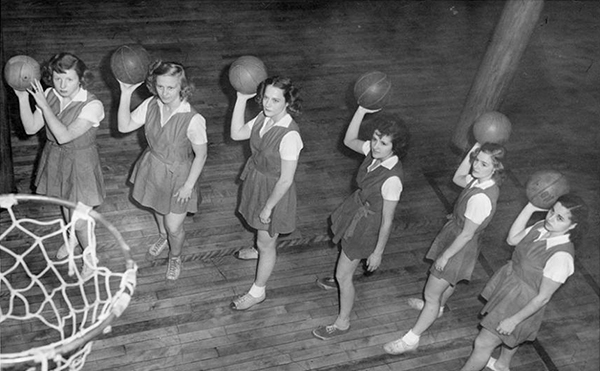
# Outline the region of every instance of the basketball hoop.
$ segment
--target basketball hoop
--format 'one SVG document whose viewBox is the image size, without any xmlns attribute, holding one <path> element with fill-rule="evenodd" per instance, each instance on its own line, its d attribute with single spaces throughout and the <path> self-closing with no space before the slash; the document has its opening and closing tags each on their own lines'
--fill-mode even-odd
<svg viewBox="0 0 600 371">
<path fill-rule="evenodd" d="M 121 315 L 128 305 L 136 285 L 137 266 L 131 256 L 130 249 L 118 230 L 101 215 L 85 205 L 40 195 L 18 194 L 0 194 L 0 351 L 0 368 L 31 370 L 81 370 L 92 347 L 92 340 L 101 333 L 108 333 L 113 320 Z M 89 244 L 82 253 L 76 253 L 75 223 L 79 228 L 84 222 Z M 98 264 L 96 236 L 101 240 L 102 251 L 107 250 L 109 257 Z M 68 256 L 63 259 L 54 259 L 55 251 L 63 244 L 67 245 Z M 71 209 L 72 215 L 70 223 L 64 222 L 59 207 Z M 120 252 L 119 257 L 112 253 L 116 246 Z M 86 268 L 89 274 L 82 274 Z"/>
</svg>

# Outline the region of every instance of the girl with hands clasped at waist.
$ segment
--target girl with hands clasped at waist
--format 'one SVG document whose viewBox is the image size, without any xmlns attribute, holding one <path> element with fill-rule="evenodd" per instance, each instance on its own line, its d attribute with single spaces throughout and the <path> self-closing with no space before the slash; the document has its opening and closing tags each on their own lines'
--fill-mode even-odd
<svg viewBox="0 0 600 371">
<path fill-rule="evenodd" d="M 463 160 L 454 174 L 453 182 L 464 189 L 457 199 L 450 219 L 438 234 L 425 258 L 433 261 L 424 290 L 424 300 L 413 298 L 409 300 L 408 305 L 421 312 L 413 328 L 401 338 L 383 345 L 387 354 L 400 354 L 418 349 L 420 336 L 442 315 L 445 304 L 454 291 L 456 284 L 460 281 L 470 279 L 481 248 L 479 240 L 481 234 L 494 215 L 499 194 L 499 186 L 504 175 L 504 168 L 501 162 L 505 155 L 505 149 L 501 145 L 492 143 L 481 144 L 476 143 Z"/>
<path fill-rule="evenodd" d="M 44 67 L 42 77 L 50 88 L 44 91 L 40 82 L 35 79 L 27 91 L 15 91 L 19 101 L 21 121 L 28 134 L 35 134 L 45 126 L 47 139 L 40 158 L 35 183 L 37 193 L 55 197 L 93 207 L 101 204 L 105 196 L 104 182 L 96 142 L 96 134 L 100 124 L 104 117 L 104 108 L 102 102 L 85 89 L 94 77 L 81 59 L 71 53 L 59 53 L 51 58 Z M 88 238 L 84 221 L 75 224 L 76 237 L 82 249 L 88 246 Z M 68 255 L 67 246 L 63 245 L 58 251 L 57 258 L 62 259 Z M 67 221 L 71 221 L 73 210 L 62 207 L 63 215 Z M 32 111 L 28 97 L 29 93 L 36 100 L 36 110 Z M 83 278 L 89 278 L 90 269 L 84 263 Z"/>
<path fill-rule="evenodd" d="M 143 101 L 134 111 L 130 112 L 131 93 L 142 83 L 131 85 L 120 82 L 121 96 L 118 111 L 118 126 L 120 132 L 130 132 L 144 126 L 148 146 L 135 165 L 130 180 L 133 184 L 132 197 L 142 205 L 153 209 L 159 229 L 159 238 L 148 250 L 149 257 L 156 257 L 169 246 L 170 250 L 166 275 L 167 280 L 175 280 L 179 277 L 182 267 L 181 255 L 185 237 L 183 223 L 187 213 L 197 213 L 200 198 L 197 182 L 206 161 L 207 149 L 206 120 L 187 101 L 195 89 L 188 79 L 182 65 L 178 63 L 157 61 L 151 65 L 146 85 L 153 96 Z"/>
<path fill-rule="evenodd" d="M 353 276 L 362 258 L 366 259 L 367 269 L 372 272 L 380 266 L 384 250 L 391 232 L 394 215 L 403 187 L 402 183 L 403 171 L 400 159 L 406 154 L 409 138 L 409 132 L 403 121 L 395 116 L 379 114 L 374 117 L 372 137 L 366 141 L 359 139 L 359 130 L 366 113 L 377 112 L 359 106 L 350 122 L 345 135 L 344 144 L 349 148 L 366 156 L 359 168 L 356 180 L 359 188 L 337 208 L 331 216 L 331 229 L 334 235 L 333 242 L 341 244 L 341 250 L 338 257 L 335 277 L 339 286 L 340 307 L 338 316 L 332 325 L 320 326 L 312 332 L 319 339 L 326 340 L 348 332 L 350 327 L 350 317 L 355 297 L 355 289 L 353 283 Z M 327 289 L 328 285 L 320 280 L 316 283 L 321 287 Z"/>
<path fill-rule="evenodd" d="M 238 92 L 232 116 L 230 134 L 233 140 L 250 140 L 251 156 L 248 160 L 241 175 L 242 182 L 241 197 L 238 211 L 250 227 L 256 230 L 256 243 L 258 250 L 258 262 L 255 280 L 248 293 L 233 300 L 230 306 L 233 310 L 245 310 L 265 300 L 266 296 L 266 284 L 274 268 L 276 260 L 276 243 L 279 235 L 294 232 L 296 225 L 296 191 L 294 179 L 300 153 L 303 147 L 298 126 L 289 113 L 298 114 L 301 110 L 298 90 L 288 78 L 275 76 L 267 78 L 257 87 L 257 94 L 243 94 Z M 262 111 L 250 121 L 246 122 L 244 116 L 247 100 L 256 95 Z"/>
<path fill-rule="evenodd" d="M 485 316 L 480 323 L 482 327 L 475 341 L 473 350 L 462 370 L 481 370 L 486 366 L 493 370 L 508 371 L 511 360 L 521 343 L 534 340 L 540 328 L 546 306 L 556 290 L 574 273 L 574 243 L 578 243 L 587 221 L 588 209 L 579 197 L 569 194 L 560 197 L 548 212 L 545 219 L 527 227 L 528 222 L 534 212 L 543 210 L 529 203 L 525 206 L 510 228 L 507 243 L 512 246 L 516 246 L 510 261 L 497 271 L 487 283 L 481 295 L 487 302 L 481 312 Z M 490 357 L 494 349 L 502 344 L 499 360 Z"/>
</svg>

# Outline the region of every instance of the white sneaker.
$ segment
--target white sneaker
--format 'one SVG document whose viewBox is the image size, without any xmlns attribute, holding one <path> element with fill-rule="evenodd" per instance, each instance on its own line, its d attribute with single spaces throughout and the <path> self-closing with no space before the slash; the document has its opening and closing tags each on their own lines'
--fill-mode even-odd
<svg viewBox="0 0 600 371">
<path fill-rule="evenodd" d="M 386 343 L 383 348 L 386 353 L 393 355 L 399 355 L 404 353 L 416 351 L 419 345 L 419 342 L 413 345 L 408 344 L 401 338 L 390 342 Z"/>
<path fill-rule="evenodd" d="M 180 275 L 182 267 L 182 262 L 181 257 L 169 257 L 168 259 L 168 263 L 166 277 L 167 280 L 177 280 Z"/>
<path fill-rule="evenodd" d="M 57 260 L 61 260 L 67 258 L 68 256 L 68 252 L 67 245 L 66 243 L 62 245 L 61 245 L 56 254 L 56 258 Z M 73 247 L 74 250 L 77 246 L 79 246 L 78 242 L 77 241 Z"/>
<path fill-rule="evenodd" d="M 259 256 L 259 253 L 257 249 L 252 246 L 250 247 L 246 247 L 241 250 L 234 253 L 234 257 L 241 260 L 257 260 Z"/>
<path fill-rule="evenodd" d="M 266 294 L 264 294 L 260 297 L 257 298 L 247 293 L 233 300 L 230 304 L 230 308 L 237 311 L 247 310 L 253 306 L 262 302 L 266 299 Z"/>
<path fill-rule="evenodd" d="M 85 263 L 84 262 L 81 272 L 81 279 L 85 282 L 92 278 L 96 273 L 96 269 L 92 268 L 92 267 Z"/>
<path fill-rule="evenodd" d="M 97 274 L 97 266 L 98 260 L 87 248 L 83 255 L 83 261 L 81 273 L 81 278 L 84 282 L 88 280 Z"/>
<path fill-rule="evenodd" d="M 153 243 L 153 245 L 149 248 L 148 253 L 150 256 L 155 257 L 159 256 L 168 246 L 168 240 L 167 238 L 160 235 L 159 235 L 158 239 Z"/>
</svg>

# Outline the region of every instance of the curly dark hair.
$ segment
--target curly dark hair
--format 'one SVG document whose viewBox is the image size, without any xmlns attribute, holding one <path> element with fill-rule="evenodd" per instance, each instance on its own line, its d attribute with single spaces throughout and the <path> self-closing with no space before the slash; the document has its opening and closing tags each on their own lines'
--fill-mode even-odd
<svg viewBox="0 0 600 371">
<path fill-rule="evenodd" d="M 53 74 L 54 72 L 62 74 L 71 69 L 75 70 L 80 80 L 81 87 L 85 89 L 91 82 L 94 78 L 94 74 L 90 71 L 82 60 L 73 54 L 66 52 L 62 52 L 51 57 L 47 63 L 45 63 L 42 69 L 42 79 L 46 85 L 53 86 Z"/>
<path fill-rule="evenodd" d="M 302 100 L 299 96 L 299 90 L 288 77 L 273 76 L 266 79 L 259 84 L 257 88 L 256 102 L 262 107 L 262 102 L 265 92 L 267 86 L 271 85 L 282 90 L 285 101 L 288 103 L 287 110 L 290 114 L 300 115 L 302 108 Z"/>
<path fill-rule="evenodd" d="M 587 223 L 589 210 L 587 205 L 582 198 L 574 194 L 566 194 L 559 197 L 555 203 L 559 203 L 571 212 L 571 220 L 572 224 L 577 224 L 574 228 L 568 231 L 570 239 L 574 244 L 579 244 L 588 227 Z"/>
<path fill-rule="evenodd" d="M 191 97 L 195 89 L 194 84 L 189 81 L 186 75 L 183 65 L 176 62 L 165 62 L 158 60 L 151 64 L 149 70 L 149 74 L 146 80 L 146 86 L 153 95 L 157 95 L 156 86 L 155 88 L 157 76 L 170 76 L 179 77 L 181 86 L 180 96 L 182 100 L 186 100 Z"/>
<path fill-rule="evenodd" d="M 384 114 L 378 114 L 371 117 L 369 125 L 373 128 L 373 133 L 378 130 L 381 136 L 390 136 L 392 139 L 392 152 L 401 159 L 406 156 L 409 147 L 411 135 L 407 125 L 403 119 L 397 115 L 386 113 Z"/>
</svg>

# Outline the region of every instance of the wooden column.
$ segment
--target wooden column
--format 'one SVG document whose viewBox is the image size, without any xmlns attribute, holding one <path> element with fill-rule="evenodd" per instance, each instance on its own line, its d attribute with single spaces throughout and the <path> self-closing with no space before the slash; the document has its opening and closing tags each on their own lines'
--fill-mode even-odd
<svg viewBox="0 0 600 371">
<path fill-rule="evenodd" d="M 8 113 L 6 89 L 3 81 L 0 85 L 0 167 L 0 193 L 11 193 L 15 192 L 14 175 L 12 156 L 12 151 L 10 133 L 10 126 L 8 120 Z M 0 63 L 2 63 L 2 77 L 4 72 L 3 69 L 5 60 L 4 55 L 4 48 L 3 37 L 0 33 Z"/>
<path fill-rule="evenodd" d="M 452 142 L 457 147 L 464 150 L 468 147 L 469 132 L 474 121 L 480 114 L 489 111 L 497 110 L 503 99 L 511 81 L 517 69 L 518 63 L 526 47 L 544 6 L 544 0 L 507 0 L 491 41 L 480 65 L 467 97 L 456 127 Z"/>
</svg>

